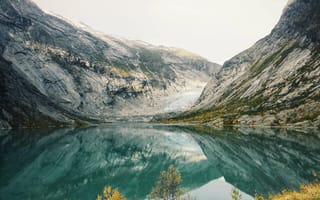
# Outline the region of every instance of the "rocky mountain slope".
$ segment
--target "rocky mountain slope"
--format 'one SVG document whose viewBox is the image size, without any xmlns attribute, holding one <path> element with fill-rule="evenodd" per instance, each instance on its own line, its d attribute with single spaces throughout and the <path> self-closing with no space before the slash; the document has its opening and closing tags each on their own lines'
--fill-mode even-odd
<svg viewBox="0 0 320 200">
<path fill-rule="evenodd" d="M 293 0 L 288 3 L 279 22 L 269 35 L 259 41 L 250 48 L 241 53 L 224 63 L 222 70 L 208 83 L 193 110 L 168 120 L 162 120 L 168 122 L 193 122 L 206 123 L 212 125 L 230 124 L 275 126 L 282 125 L 315 126 L 320 127 L 320 20 L 320 1 L 316 0 Z"/>
<path fill-rule="evenodd" d="M 146 115 L 164 112 L 163 105 L 166 97 L 182 91 L 204 86 L 210 76 L 218 71 L 220 66 L 210 62 L 199 56 L 180 49 L 154 46 L 141 42 L 115 38 L 75 26 L 60 18 L 45 13 L 29 0 L 1 0 L 0 7 L 0 127 L 19 126 L 43 126 L 61 124 L 69 124 L 93 121 L 108 121 L 135 115 Z"/>
</svg>

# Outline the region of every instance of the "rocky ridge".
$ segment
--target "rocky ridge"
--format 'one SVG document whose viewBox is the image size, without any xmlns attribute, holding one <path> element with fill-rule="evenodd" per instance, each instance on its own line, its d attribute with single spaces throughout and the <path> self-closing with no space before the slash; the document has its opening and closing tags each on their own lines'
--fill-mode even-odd
<svg viewBox="0 0 320 200">
<path fill-rule="evenodd" d="M 187 122 L 204 123 L 210 125 L 252 125 L 275 126 L 297 126 L 320 127 L 320 17 L 320 2 L 317 0 L 296 0 L 289 1 L 279 22 L 268 36 L 260 40 L 250 48 L 242 52 L 226 62 L 224 64 L 221 71 L 208 83 L 198 101 L 191 111 L 186 112 L 177 116 L 172 116 L 164 122 Z"/>
</svg>

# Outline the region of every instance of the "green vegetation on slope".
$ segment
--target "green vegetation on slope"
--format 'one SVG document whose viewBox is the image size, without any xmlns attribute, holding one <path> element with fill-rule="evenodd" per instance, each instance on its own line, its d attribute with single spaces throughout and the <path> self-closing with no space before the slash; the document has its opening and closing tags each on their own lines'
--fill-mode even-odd
<svg viewBox="0 0 320 200">
<path fill-rule="evenodd" d="M 285 81 L 274 85 L 270 88 L 266 87 L 270 84 L 267 79 L 263 84 L 261 88 L 248 97 L 241 97 L 250 87 L 250 79 L 261 76 L 265 68 L 270 65 L 276 67 L 282 63 L 295 48 L 300 48 L 297 42 L 293 42 L 289 47 L 284 46 L 274 53 L 253 63 L 248 72 L 242 76 L 245 77 L 241 83 L 233 83 L 230 87 L 226 88 L 224 92 L 219 99 L 218 103 L 210 108 L 194 110 L 166 119 L 161 119 L 158 121 L 165 123 L 186 123 L 190 122 L 197 123 L 212 123 L 222 125 L 234 125 L 239 123 L 239 118 L 244 115 L 253 116 L 259 116 L 263 117 L 272 115 L 276 118 L 272 125 L 279 126 L 307 121 L 313 122 L 320 114 L 320 92 L 315 89 L 303 91 L 295 94 L 297 88 L 301 88 L 305 85 L 311 85 L 311 88 L 317 88 L 318 83 L 307 76 L 320 67 L 320 45 L 317 46 L 313 52 L 310 59 L 300 68 L 298 69 L 297 73 L 289 74 L 285 77 Z M 293 111 L 280 117 L 276 114 L 289 110 Z M 294 95 L 282 101 L 277 101 L 290 93 Z M 288 88 L 288 93 L 281 93 L 284 87 Z M 256 125 L 253 122 L 246 125 Z M 266 94 L 267 88 L 270 91 Z"/>
</svg>

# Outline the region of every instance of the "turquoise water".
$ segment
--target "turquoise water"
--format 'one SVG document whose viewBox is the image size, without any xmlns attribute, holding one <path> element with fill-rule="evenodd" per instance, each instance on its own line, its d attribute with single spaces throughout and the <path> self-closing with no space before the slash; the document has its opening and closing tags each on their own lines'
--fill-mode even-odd
<svg viewBox="0 0 320 200">
<path fill-rule="evenodd" d="M 256 193 L 264 194 L 278 192 L 285 188 L 296 188 L 301 184 L 316 180 L 312 172 L 320 173 L 320 134 L 299 131 L 240 128 L 236 130 L 228 129 L 208 129 L 200 131 L 190 127 L 182 127 L 146 124 L 127 124 L 123 123 L 82 128 L 71 128 L 40 130 L 24 130 L 5 132 L 0 130 L 0 199 L 6 200 L 25 199 L 69 199 L 86 200 L 95 199 L 97 195 L 105 185 L 111 185 L 118 188 L 129 199 L 145 199 L 156 181 L 160 171 L 166 169 L 171 163 L 181 171 L 183 182 L 182 187 L 199 200 L 215 199 L 224 200 L 230 199 L 230 191 L 232 187 L 236 187 L 243 193 L 244 199 L 249 199 Z"/>
</svg>

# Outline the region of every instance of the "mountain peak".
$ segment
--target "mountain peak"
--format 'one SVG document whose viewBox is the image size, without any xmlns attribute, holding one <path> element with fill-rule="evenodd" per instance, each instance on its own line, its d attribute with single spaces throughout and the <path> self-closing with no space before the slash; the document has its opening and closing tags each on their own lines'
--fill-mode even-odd
<svg viewBox="0 0 320 200">
<path fill-rule="evenodd" d="M 320 25 L 320 0 L 289 0 L 281 18 L 274 30 L 279 31 L 282 36 L 296 36 L 297 34 L 301 36 L 304 35 L 314 42 L 319 41 L 320 37 L 318 32 Z"/>
<path fill-rule="evenodd" d="M 286 10 L 286 9 L 290 7 L 290 5 L 296 1 L 297 0 L 288 0 L 288 1 L 284 9 L 285 12 Z"/>
<path fill-rule="evenodd" d="M 21 15 L 36 15 L 44 13 L 42 11 L 33 1 L 29 0 L 1 0 L 0 10 L 4 11 L 1 13 L 9 13 L 14 11 L 20 14 Z"/>
</svg>

